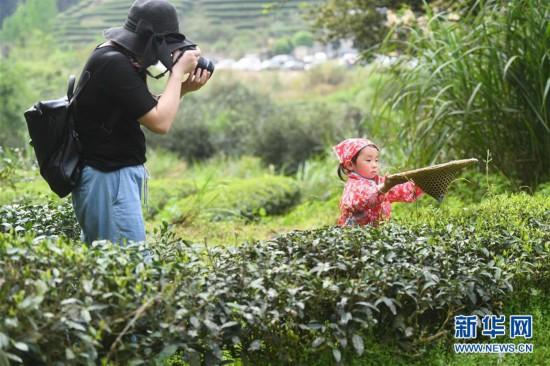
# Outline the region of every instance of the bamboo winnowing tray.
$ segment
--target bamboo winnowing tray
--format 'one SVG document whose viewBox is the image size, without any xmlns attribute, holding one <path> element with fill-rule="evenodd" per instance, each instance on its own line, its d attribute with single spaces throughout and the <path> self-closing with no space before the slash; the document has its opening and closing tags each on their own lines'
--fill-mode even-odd
<svg viewBox="0 0 550 366">
<path fill-rule="evenodd" d="M 456 160 L 450 162 L 427 167 L 408 171 L 389 175 L 386 179 L 390 178 L 402 183 L 408 181 L 412 181 L 426 193 L 435 198 L 436 200 L 441 201 L 447 191 L 449 185 L 456 177 L 462 169 L 471 164 L 478 162 L 478 160 L 474 158 L 470 159 Z"/>
</svg>

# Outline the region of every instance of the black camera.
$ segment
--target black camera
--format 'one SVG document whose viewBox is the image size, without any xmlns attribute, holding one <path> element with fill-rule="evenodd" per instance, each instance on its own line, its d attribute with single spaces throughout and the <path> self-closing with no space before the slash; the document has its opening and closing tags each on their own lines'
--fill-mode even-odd
<svg viewBox="0 0 550 366">
<path fill-rule="evenodd" d="M 196 68 L 195 71 L 200 68 L 209 71 L 211 75 L 213 74 L 215 67 L 213 62 L 207 58 L 202 56 L 199 56 L 198 63 Z M 193 44 L 177 49 L 182 51 L 182 52 L 174 62 L 175 65 L 186 50 L 195 50 L 197 46 Z"/>
</svg>

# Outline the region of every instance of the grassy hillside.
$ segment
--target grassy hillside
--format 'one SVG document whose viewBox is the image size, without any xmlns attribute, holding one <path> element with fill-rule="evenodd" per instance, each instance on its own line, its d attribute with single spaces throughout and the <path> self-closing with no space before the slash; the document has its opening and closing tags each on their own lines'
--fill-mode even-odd
<svg viewBox="0 0 550 366">
<path fill-rule="evenodd" d="M 266 38 L 290 35 L 307 27 L 305 23 L 300 16 L 303 4 L 318 2 L 318 0 L 290 0 L 277 4 L 270 0 L 178 0 L 173 2 L 177 8 L 182 21 L 181 29 L 195 41 L 210 44 L 220 41 L 229 46 L 230 41 L 248 33 L 251 39 L 255 37 L 260 44 L 265 43 Z M 55 32 L 70 45 L 75 46 L 84 45 L 102 39 L 103 30 L 115 26 L 120 26 L 125 20 L 131 0 L 83 0 L 59 14 L 55 27 Z"/>
</svg>

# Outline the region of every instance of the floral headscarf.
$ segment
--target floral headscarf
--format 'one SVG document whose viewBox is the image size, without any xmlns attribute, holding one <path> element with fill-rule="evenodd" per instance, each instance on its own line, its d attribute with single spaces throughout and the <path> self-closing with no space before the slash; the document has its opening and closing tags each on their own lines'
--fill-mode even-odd
<svg viewBox="0 0 550 366">
<path fill-rule="evenodd" d="M 372 146 L 379 150 L 379 148 L 371 141 L 367 139 L 361 138 L 351 138 L 345 140 L 341 142 L 337 145 L 333 147 L 333 150 L 337 156 L 341 165 L 345 166 L 349 161 L 350 163 L 357 153 L 362 149 L 367 146 Z"/>
</svg>

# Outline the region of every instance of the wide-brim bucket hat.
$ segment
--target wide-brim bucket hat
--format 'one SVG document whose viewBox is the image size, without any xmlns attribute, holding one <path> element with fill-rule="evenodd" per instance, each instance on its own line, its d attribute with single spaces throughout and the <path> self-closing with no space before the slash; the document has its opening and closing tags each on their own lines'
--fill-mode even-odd
<svg viewBox="0 0 550 366">
<path fill-rule="evenodd" d="M 142 58 L 148 66 L 155 63 L 160 60 L 167 68 L 171 69 L 171 53 L 175 50 L 196 45 L 182 34 L 179 29 L 179 24 L 176 7 L 166 0 L 136 0 L 130 7 L 126 21 L 122 27 L 111 28 L 104 31 L 105 38 L 115 42 L 121 46 Z"/>
</svg>

